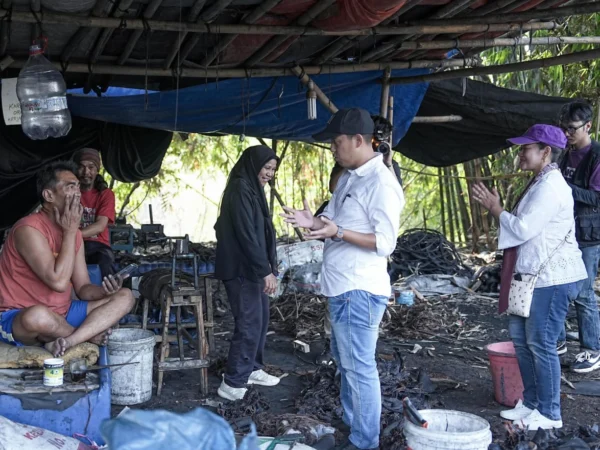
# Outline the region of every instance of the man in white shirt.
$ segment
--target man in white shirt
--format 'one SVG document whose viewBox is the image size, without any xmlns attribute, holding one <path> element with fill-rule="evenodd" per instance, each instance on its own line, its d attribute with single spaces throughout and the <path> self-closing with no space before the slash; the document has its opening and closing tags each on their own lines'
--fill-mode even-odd
<svg viewBox="0 0 600 450">
<path fill-rule="evenodd" d="M 285 209 L 287 213 L 282 215 L 289 224 L 310 230 L 304 235 L 308 239 L 325 239 L 322 276 L 322 293 L 329 298 L 329 308 L 333 333 L 331 343 L 332 353 L 341 373 L 341 400 L 344 413 L 343 420 L 351 429 L 349 441 L 342 449 L 377 449 L 379 441 L 381 406 L 380 386 L 375 357 L 379 326 L 391 293 L 390 280 L 387 271 L 387 258 L 394 250 L 399 229 L 400 214 L 404 205 L 404 196 L 401 186 L 382 162 L 382 155 L 375 152 L 371 145 L 374 123 L 367 111 L 354 108 L 339 111 L 333 116 L 325 130 L 312 137 L 318 141 L 331 141 L 331 148 L 336 162 L 347 170 L 340 179 L 330 202 L 320 217 L 314 217 L 305 201 L 303 210 Z"/>
</svg>

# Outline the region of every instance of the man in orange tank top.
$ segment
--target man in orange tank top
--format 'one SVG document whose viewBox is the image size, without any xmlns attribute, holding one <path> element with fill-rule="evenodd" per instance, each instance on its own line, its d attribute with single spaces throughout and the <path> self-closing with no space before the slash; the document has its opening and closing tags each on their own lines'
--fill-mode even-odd
<svg viewBox="0 0 600 450">
<path fill-rule="evenodd" d="M 101 345 L 105 344 L 111 327 L 130 311 L 135 301 L 130 290 L 122 287 L 122 280 L 112 276 L 104 277 L 102 287 L 91 284 L 86 265 L 82 236 L 79 229 L 82 213 L 81 196 L 74 163 L 58 161 L 45 167 L 38 174 L 37 187 L 42 207 L 41 211 L 30 215 L 17 222 L 11 230 L 0 255 L 0 341 L 16 345 L 44 345 L 54 356 L 62 356 L 67 349 L 80 343 L 88 341 Z M 83 301 L 71 300 L 72 289 Z"/>
</svg>

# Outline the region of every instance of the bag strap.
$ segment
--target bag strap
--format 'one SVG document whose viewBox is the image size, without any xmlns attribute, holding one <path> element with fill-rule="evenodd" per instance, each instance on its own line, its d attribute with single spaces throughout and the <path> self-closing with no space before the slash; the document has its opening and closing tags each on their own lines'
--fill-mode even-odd
<svg viewBox="0 0 600 450">
<path fill-rule="evenodd" d="M 540 267 L 538 271 L 535 276 L 537 277 L 545 268 L 548 263 L 551 259 L 556 253 L 566 242 L 570 236 L 573 230 L 569 230 L 569 231 L 565 237 L 554 250 L 547 259 Z"/>
</svg>

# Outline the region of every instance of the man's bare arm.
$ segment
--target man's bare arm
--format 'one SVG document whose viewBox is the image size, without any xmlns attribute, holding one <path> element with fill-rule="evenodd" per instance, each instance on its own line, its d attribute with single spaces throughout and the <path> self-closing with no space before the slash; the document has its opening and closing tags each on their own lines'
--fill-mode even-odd
<svg viewBox="0 0 600 450">
<path fill-rule="evenodd" d="M 75 262 L 75 254 L 77 230 L 71 230 L 63 234 L 62 246 L 57 257 L 55 257 L 46 238 L 39 231 L 32 227 L 24 226 L 16 230 L 15 235 L 15 245 L 17 250 L 38 277 L 48 286 L 53 290 L 57 292 L 64 292 L 69 289 L 71 279 Z"/>
<path fill-rule="evenodd" d="M 105 216 L 98 216 L 95 222 L 89 226 L 81 229 L 82 234 L 83 238 L 87 238 L 99 235 L 105 230 L 108 225 L 109 219 Z"/>
</svg>

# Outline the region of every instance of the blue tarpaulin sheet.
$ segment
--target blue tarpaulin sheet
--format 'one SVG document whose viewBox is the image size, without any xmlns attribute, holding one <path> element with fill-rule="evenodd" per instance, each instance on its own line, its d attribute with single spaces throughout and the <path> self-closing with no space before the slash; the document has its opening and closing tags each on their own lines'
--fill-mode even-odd
<svg viewBox="0 0 600 450">
<path fill-rule="evenodd" d="M 124 91 L 121 96 L 116 92 L 106 97 L 69 95 L 69 107 L 73 115 L 102 121 L 171 131 L 205 133 L 219 133 L 298 141 L 311 141 L 311 135 L 323 129 L 331 115 L 325 107 L 317 102 L 317 120 L 307 120 L 306 89 L 296 77 L 279 77 L 275 78 L 252 78 L 230 79 L 176 90 L 153 93 L 146 95 L 132 95 L 132 91 Z M 338 108 L 361 107 L 374 114 L 379 113 L 382 70 L 344 74 L 323 74 L 311 77 Z M 394 146 L 404 136 L 421 103 L 427 89 L 427 83 L 392 86 L 391 93 L 394 97 Z M 427 70 L 394 70 L 392 76 L 407 76 L 427 73 Z"/>
</svg>

